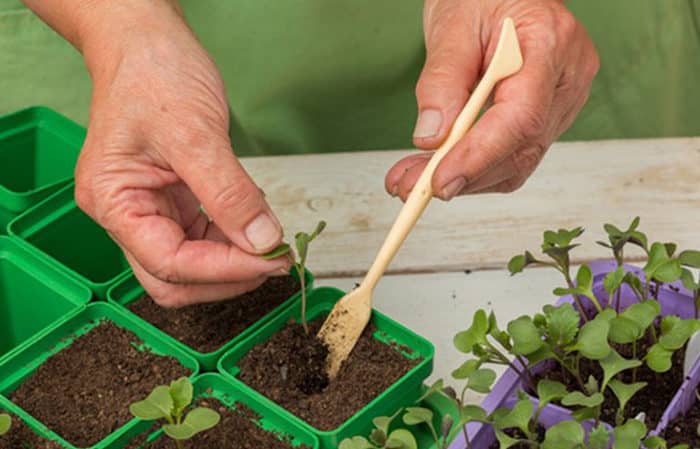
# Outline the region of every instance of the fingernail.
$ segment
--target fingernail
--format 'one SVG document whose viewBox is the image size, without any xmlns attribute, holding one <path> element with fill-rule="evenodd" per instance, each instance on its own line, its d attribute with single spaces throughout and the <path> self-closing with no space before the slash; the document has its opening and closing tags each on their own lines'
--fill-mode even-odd
<svg viewBox="0 0 700 449">
<path fill-rule="evenodd" d="M 245 230 L 245 234 L 248 240 L 256 250 L 265 250 L 275 245 L 281 237 L 281 231 L 275 220 L 266 213 L 262 213 L 248 224 Z"/>
<path fill-rule="evenodd" d="M 399 185 L 397 184 L 395 184 L 391 189 L 390 194 L 393 198 L 394 197 L 398 196 L 399 189 Z"/>
<path fill-rule="evenodd" d="M 289 271 L 288 269 L 280 268 L 282 269 L 275 270 L 269 273 L 268 274 L 269 277 L 276 277 L 287 276 L 289 275 Z"/>
<path fill-rule="evenodd" d="M 434 109 L 427 109 L 420 112 L 413 135 L 414 138 L 427 138 L 436 136 L 440 129 L 442 122 L 442 115 L 441 111 Z"/>
<path fill-rule="evenodd" d="M 466 186 L 467 183 L 465 178 L 460 177 L 448 183 L 442 190 L 442 193 L 441 197 L 445 200 L 449 200 L 460 193 Z"/>
</svg>

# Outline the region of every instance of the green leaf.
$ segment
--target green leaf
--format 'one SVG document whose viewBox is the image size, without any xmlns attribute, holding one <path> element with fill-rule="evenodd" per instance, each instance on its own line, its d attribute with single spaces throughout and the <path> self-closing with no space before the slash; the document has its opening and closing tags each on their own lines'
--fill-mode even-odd
<svg viewBox="0 0 700 449">
<path fill-rule="evenodd" d="M 489 393 L 493 384 L 496 379 L 496 374 L 493 370 L 489 369 L 478 369 L 469 375 L 467 384 L 467 388 L 472 390 L 478 393 Z"/>
<path fill-rule="evenodd" d="M 540 349 L 544 344 L 537 328 L 530 317 L 526 316 L 522 316 L 508 323 L 508 331 L 512 338 L 513 342 L 513 353 L 517 355 L 524 355 L 526 356 Z"/>
<path fill-rule="evenodd" d="M 517 255 L 512 257 L 508 263 L 507 267 L 511 275 L 513 275 L 522 272 L 526 265 L 526 259 L 525 255 Z"/>
<path fill-rule="evenodd" d="M 648 252 L 648 240 L 646 234 L 639 231 L 635 231 L 630 233 L 629 241 L 634 244 L 642 248 L 646 252 Z"/>
<path fill-rule="evenodd" d="M 636 322 L 642 330 L 646 330 L 658 317 L 660 315 L 661 309 L 659 302 L 654 300 L 646 300 L 641 302 L 632 304 L 621 315 L 624 317 Z"/>
<path fill-rule="evenodd" d="M 321 234 L 321 233 L 326 227 L 326 222 L 322 220 L 317 225 L 315 229 L 310 236 L 308 241 L 313 241 L 317 236 Z"/>
<path fill-rule="evenodd" d="M 481 421 L 485 421 L 487 418 L 487 414 L 485 410 L 480 406 L 468 404 L 460 408 L 460 423 L 465 424 L 470 422 Z"/>
<path fill-rule="evenodd" d="M 565 384 L 547 379 L 541 379 L 537 385 L 537 394 L 540 403 L 539 406 L 543 407 L 552 402 L 562 399 L 568 393 Z"/>
<path fill-rule="evenodd" d="M 623 235 L 623 232 L 614 225 L 610 224 L 604 224 L 603 228 L 611 239 L 612 241 L 616 238 L 618 238 Z"/>
<path fill-rule="evenodd" d="M 603 280 L 603 284 L 604 288 L 608 294 L 609 298 L 609 302 L 612 302 L 613 295 L 616 290 L 620 288 L 624 279 L 625 273 L 624 267 L 620 266 L 614 271 L 608 273 Z"/>
<path fill-rule="evenodd" d="M 578 351 L 585 357 L 594 360 L 600 360 L 606 357 L 610 353 L 611 349 L 608 342 L 608 335 L 610 328 L 610 324 L 606 317 L 599 314 L 596 318 L 588 322 L 582 326 L 573 349 Z"/>
<path fill-rule="evenodd" d="M 387 441 L 387 434 L 380 429 L 374 428 L 370 433 L 370 440 L 375 446 L 379 447 L 383 447 Z"/>
<path fill-rule="evenodd" d="M 454 422 L 453 418 L 449 414 L 445 414 L 441 422 L 440 433 L 441 436 L 446 439 L 450 435 Z"/>
<path fill-rule="evenodd" d="M 189 412 L 181 424 L 167 424 L 163 426 L 164 433 L 175 440 L 186 440 L 191 438 L 198 433 L 205 431 L 212 428 L 218 424 L 220 420 L 220 415 L 215 411 L 211 409 L 202 407 L 198 407 Z"/>
<path fill-rule="evenodd" d="M 473 351 L 473 347 L 477 344 L 482 344 L 486 342 L 486 336 L 488 332 L 488 318 L 486 312 L 482 309 L 477 310 L 473 318 L 471 327 L 465 331 L 459 332 L 454 338 L 454 345 L 458 351 L 469 354 Z"/>
<path fill-rule="evenodd" d="M 601 393 L 595 393 L 590 396 L 587 396 L 580 392 L 576 391 L 577 392 L 572 392 L 563 397 L 561 401 L 562 405 L 567 407 L 576 406 L 591 408 L 599 406 L 603 402 L 604 398 Z"/>
<path fill-rule="evenodd" d="M 649 349 L 645 358 L 645 362 L 650 369 L 658 373 L 663 373 L 669 371 L 672 366 L 672 359 L 673 351 L 667 349 L 657 342 Z"/>
<path fill-rule="evenodd" d="M 412 433 L 405 429 L 397 429 L 392 432 L 389 436 L 386 443 L 385 448 L 388 449 L 417 449 L 418 445 L 416 440 Z"/>
<path fill-rule="evenodd" d="M 295 244 L 297 249 L 297 253 L 301 264 L 306 260 L 308 245 L 310 240 L 310 236 L 304 232 L 300 232 L 295 235 Z"/>
<path fill-rule="evenodd" d="M 443 379 L 437 379 L 425 392 L 420 398 L 417 402 L 420 402 L 432 395 L 436 393 L 441 393 L 444 387 L 444 383 Z"/>
<path fill-rule="evenodd" d="M 670 256 L 668 257 L 673 257 L 674 254 L 677 249 L 677 244 L 672 242 L 666 242 L 668 243 L 664 243 L 667 253 Z"/>
<path fill-rule="evenodd" d="M 589 445 L 590 449 L 606 449 L 610 440 L 610 433 L 607 429 L 603 424 L 600 424 L 589 432 Z"/>
<path fill-rule="evenodd" d="M 628 273 L 625 274 L 624 282 L 632 288 L 641 295 L 643 292 L 643 286 L 641 281 L 638 276 L 633 273 Z"/>
<path fill-rule="evenodd" d="M 545 311 L 547 332 L 554 345 L 559 346 L 565 346 L 573 342 L 578 332 L 580 321 L 580 316 L 571 303 L 565 303 L 558 307 L 545 307 Z"/>
<path fill-rule="evenodd" d="M 608 386 L 618 400 L 620 410 L 624 410 L 628 402 L 633 396 L 648 384 L 645 382 L 639 382 L 630 384 L 626 384 L 616 379 L 612 379 L 609 383 Z"/>
<path fill-rule="evenodd" d="M 641 441 L 645 436 L 647 432 L 646 426 L 638 420 L 631 419 L 621 426 L 614 428 L 613 449 L 639 449 L 641 446 Z"/>
<path fill-rule="evenodd" d="M 499 449 L 507 449 L 517 444 L 519 440 L 511 437 L 506 434 L 500 430 L 496 430 L 495 434 L 499 445 Z"/>
<path fill-rule="evenodd" d="M 662 438 L 658 436 L 652 436 L 644 439 L 644 447 L 648 449 L 666 449 L 667 445 L 666 441 Z"/>
<path fill-rule="evenodd" d="M 389 428 L 392 422 L 400 412 L 400 411 L 392 416 L 381 416 L 375 417 L 372 421 L 375 428 L 381 430 L 386 436 L 389 432 Z"/>
<path fill-rule="evenodd" d="M 489 329 L 488 334 L 494 338 L 499 344 L 503 346 L 506 350 L 511 351 L 510 337 L 508 333 L 500 330 L 498 326 L 497 320 L 494 312 L 492 310 L 489 315 L 489 326 L 488 324 Z"/>
<path fill-rule="evenodd" d="M 679 254 L 679 259 L 682 265 L 687 266 L 693 268 L 700 268 L 700 251 L 694 250 L 685 250 Z"/>
<path fill-rule="evenodd" d="M 700 289 L 700 284 L 696 283 L 695 279 L 693 275 L 689 270 L 684 268 L 681 274 L 681 280 L 685 288 L 692 291 Z"/>
<path fill-rule="evenodd" d="M 585 433 L 581 425 L 574 421 L 563 421 L 547 429 L 544 440 L 542 444 L 542 449 L 573 449 L 581 447 L 584 443 Z"/>
<path fill-rule="evenodd" d="M 582 288 L 587 291 L 591 290 L 593 278 L 591 270 L 588 265 L 584 264 L 579 267 L 576 280 L 578 288 Z"/>
<path fill-rule="evenodd" d="M 174 406 L 173 400 L 170 393 L 169 387 L 165 386 L 157 386 L 147 397 L 145 400 L 136 402 L 130 405 L 129 409 L 132 415 L 143 420 L 155 420 L 170 417 Z"/>
<path fill-rule="evenodd" d="M 188 406 L 189 406 L 193 398 L 193 385 L 187 377 L 181 377 L 181 378 L 171 383 L 169 389 L 170 394 L 173 401 L 173 407 L 175 410 L 175 414 L 177 415 Z"/>
<path fill-rule="evenodd" d="M 495 417 L 495 427 L 501 430 L 513 428 L 519 429 L 526 433 L 528 432 L 529 422 L 533 414 L 534 406 L 532 402 L 528 399 L 520 399 L 509 411 L 501 413 L 502 415 Z"/>
<path fill-rule="evenodd" d="M 409 407 L 406 409 L 406 413 L 403 417 L 404 424 L 411 425 L 415 425 L 423 423 L 432 423 L 433 416 L 433 412 L 428 409 L 420 407 Z"/>
<path fill-rule="evenodd" d="M 641 366 L 641 362 L 639 360 L 631 359 L 626 359 L 614 350 L 611 350 L 606 358 L 600 360 L 600 365 L 604 372 L 603 381 L 601 387 L 601 392 L 605 389 L 612 378 L 623 371 Z"/>
<path fill-rule="evenodd" d="M 0 414 L 0 436 L 6 434 L 10 429 L 12 424 L 12 420 L 9 414 Z"/>
<path fill-rule="evenodd" d="M 339 446 L 339 449 L 368 449 L 373 448 L 369 441 L 365 438 L 361 436 L 356 436 L 351 438 L 347 438 L 342 441 Z"/>
<path fill-rule="evenodd" d="M 471 359 L 464 362 L 459 368 L 455 369 L 452 373 L 452 377 L 455 379 L 466 379 L 475 371 L 480 367 L 482 361 L 475 359 Z"/>
<path fill-rule="evenodd" d="M 700 329 L 700 321 L 689 319 L 686 320 L 680 319 L 678 320 L 674 320 L 672 326 L 666 328 L 659 339 L 659 344 L 668 350 L 675 351 L 683 347 L 691 336 Z"/>
<path fill-rule="evenodd" d="M 676 259 L 672 259 L 662 263 L 658 267 L 654 273 L 653 279 L 661 282 L 668 283 L 674 282 L 680 278 L 682 269 L 680 261 Z"/>
<path fill-rule="evenodd" d="M 262 258 L 266 260 L 274 259 L 281 256 L 285 255 L 289 253 L 291 249 L 290 245 L 286 243 L 282 243 L 274 249 L 267 253 L 260 256 Z"/>
<path fill-rule="evenodd" d="M 649 250 L 649 254 L 647 262 L 643 268 L 643 271 L 647 279 L 653 279 L 657 269 L 663 264 L 669 260 L 669 257 L 666 248 L 662 243 L 658 242 L 654 242 Z"/>
<path fill-rule="evenodd" d="M 628 344 L 638 340 L 643 332 L 639 325 L 634 321 L 623 316 L 618 316 L 610 322 L 609 340 L 615 343 L 624 344 Z"/>
<path fill-rule="evenodd" d="M 584 386 L 587 393 L 590 394 L 601 391 L 600 390 L 599 385 L 597 380 L 593 375 L 589 375 L 589 377 L 585 385 Z"/>
</svg>

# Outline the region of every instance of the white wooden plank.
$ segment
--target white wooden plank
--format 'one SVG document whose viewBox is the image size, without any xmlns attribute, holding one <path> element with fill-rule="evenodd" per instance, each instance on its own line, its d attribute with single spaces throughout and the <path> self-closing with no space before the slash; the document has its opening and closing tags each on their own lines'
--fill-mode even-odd
<svg viewBox="0 0 700 449">
<path fill-rule="evenodd" d="M 602 223 L 607 222 L 625 224 L 636 215 L 642 216 L 642 228 L 654 239 L 678 241 L 683 247 L 700 246 L 696 224 L 700 221 L 700 138 L 666 139 L 562 143 L 554 145 L 536 173 L 521 190 L 509 195 L 494 194 L 459 199 L 449 203 L 433 201 L 389 269 L 394 273 L 450 271 L 481 268 L 502 268 L 513 254 L 525 248 L 537 248 L 543 229 L 581 225 L 589 229 L 582 241 L 589 243 L 575 252 L 576 260 L 589 260 L 605 253 L 590 243 L 602 237 Z M 290 233 L 310 228 L 320 219 L 328 221 L 328 229 L 314 246 L 310 261 L 311 268 L 321 276 L 354 275 L 365 272 L 400 208 L 400 202 L 384 193 L 383 183 L 386 170 L 409 151 L 369 152 L 254 158 L 244 160 L 244 164 L 266 193 L 269 201 Z"/>
</svg>

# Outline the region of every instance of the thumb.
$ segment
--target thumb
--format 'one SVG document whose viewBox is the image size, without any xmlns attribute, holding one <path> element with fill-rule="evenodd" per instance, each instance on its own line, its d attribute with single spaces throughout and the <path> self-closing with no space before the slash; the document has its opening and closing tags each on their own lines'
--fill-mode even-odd
<svg viewBox="0 0 700 449">
<path fill-rule="evenodd" d="M 283 235 L 282 228 L 278 220 L 265 200 L 262 192 L 254 182 L 234 155 L 228 138 L 218 137 L 197 142 L 196 151 L 174 151 L 174 159 L 170 163 L 172 167 L 188 186 L 201 203 L 209 216 L 229 239 L 243 250 L 253 253 L 263 253 L 272 249 L 280 243 Z"/>
<path fill-rule="evenodd" d="M 419 113 L 413 137 L 414 143 L 418 148 L 433 149 L 438 147 L 446 137 L 455 119 L 467 100 L 481 70 L 482 56 L 478 23 L 470 18 L 478 16 L 467 10 L 469 2 L 450 0 L 435 0 L 426 2 L 424 17 L 426 52 L 426 61 L 416 88 L 416 94 Z"/>
</svg>

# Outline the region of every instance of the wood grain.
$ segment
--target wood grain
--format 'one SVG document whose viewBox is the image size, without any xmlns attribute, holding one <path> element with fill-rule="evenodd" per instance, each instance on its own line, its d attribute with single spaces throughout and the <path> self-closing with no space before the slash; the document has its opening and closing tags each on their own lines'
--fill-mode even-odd
<svg viewBox="0 0 700 449">
<path fill-rule="evenodd" d="M 574 252 L 576 261 L 585 261 L 607 255 L 591 243 L 603 237 L 602 224 L 606 222 L 625 225 L 636 215 L 642 216 L 641 228 L 656 240 L 675 240 L 683 247 L 700 247 L 700 138 L 580 142 L 554 144 L 540 167 L 523 188 L 512 194 L 494 194 L 460 198 L 449 203 L 433 200 L 389 268 L 389 273 L 416 273 L 503 268 L 512 255 L 526 248 L 537 250 L 543 229 L 584 225 L 587 231 L 582 240 L 586 244 Z M 300 230 L 311 230 L 318 220 L 325 219 L 329 226 L 311 250 L 310 267 L 319 277 L 359 276 L 367 270 L 400 208 L 399 200 L 389 197 L 384 190 L 384 174 L 395 162 L 413 151 L 383 151 L 252 158 L 242 161 L 262 189 L 290 235 Z"/>
</svg>

